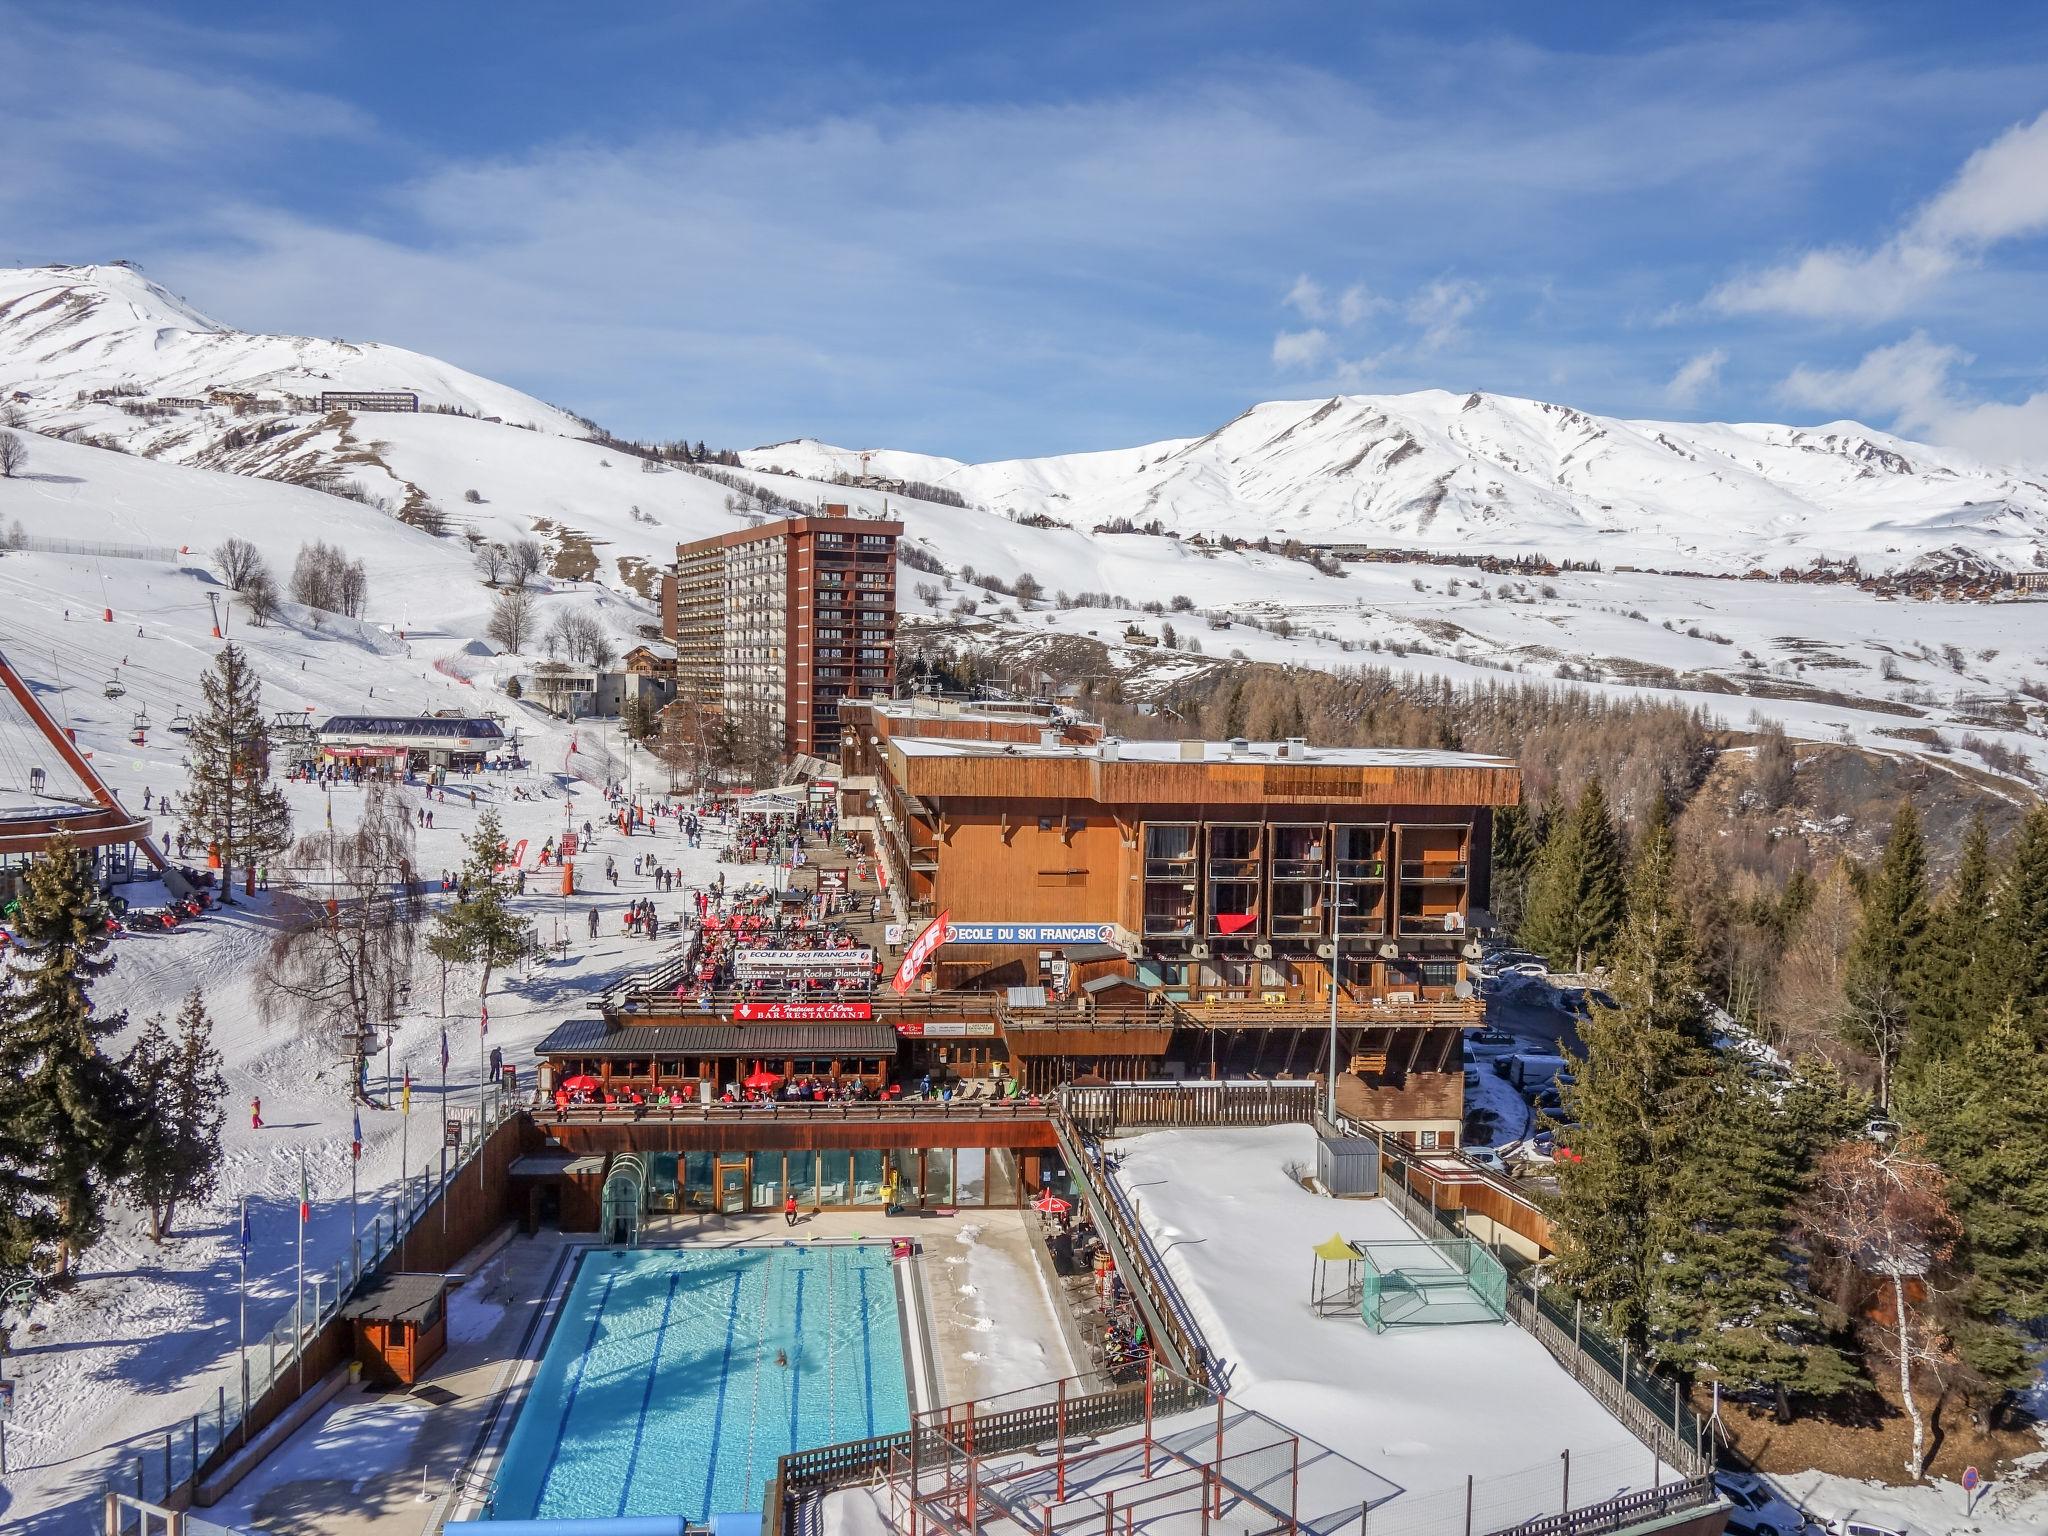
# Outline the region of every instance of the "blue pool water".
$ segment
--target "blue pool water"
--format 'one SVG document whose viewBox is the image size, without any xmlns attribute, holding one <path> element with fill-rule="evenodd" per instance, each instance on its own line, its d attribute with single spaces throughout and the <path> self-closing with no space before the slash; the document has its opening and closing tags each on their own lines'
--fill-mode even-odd
<svg viewBox="0 0 2048 1536">
<path fill-rule="evenodd" d="M 883 1247 L 795 1247 L 592 1251 L 584 1256 L 501 1460 L 490 1515 L 496 1520 L 681 1515 L 702 1521 L 717 1512 L 758 1511 L 778 1458 L 790 1451 L 906 1429 L 909 1412 L 893 1276 Z"/>
</svg>

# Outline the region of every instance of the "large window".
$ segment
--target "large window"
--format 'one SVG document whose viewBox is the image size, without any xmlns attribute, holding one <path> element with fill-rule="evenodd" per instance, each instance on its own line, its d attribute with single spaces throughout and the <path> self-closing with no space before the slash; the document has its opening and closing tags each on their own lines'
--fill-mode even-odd
<svg viewBox="0 0 2048 1536">
<path fill-rule="evenodd" d="M 851 1155 L 843 1151 L 824 1151 L 816 1154 L 818 1166 L 816 1192 L 817 1203 L 823 1206 L 843 1206 L 852 1203 L 849 1175 Z"/>
<path fill-rule="evenodd" d="M 988 1185 L 987 1173 L 988 1153 L 986 1149 L 962 1147 L 954 1154 L 955 1202 L 962 1206 L 981 1206 L 987 1203 Z"/>
<path fill-rule="evenodd" d="M 992 1206 L 1016 1206 L 1019 1202 L 1019 1177 L 1015 1154 L 1007 1149 L 991 1149 L 988 1154 L 987 1177 L 987 1203 Z"/>
<path fill-rule="evenodd" d="M 780 1205 L 782 1196 L 783 1152 L 757 1152 L 749 1154 L 751 1191 L 750 1203 L 753 1207 L 771 1209 Z"/>
<path fill-rule="evenodd" d="M 786 1192 L 795 1195 L 801 1207 L 807 1208 L 816 1203 L 817 1173 L 818 1155 L 811 1151 L 791 1151 L 786 1154 Z"/>
<path fill-rule="evenodd" d="M 917 1205 L 920 1201 L 919 1151 L 915 1148 L 893 1148 L 888 1154 L 897 1175 L 900 1188 L 899 1198 L 905 1205 Z"/>
<path fill-rule="evenodd" d="M 927 1203 L 945 1205 L 954 1203 L 954 1152 L 952 1148 L 932 1147 L 925 1150 L 925 1196 Z"/>
<path fill-rule="evenodd" d="M 880 1205 L 881 1191 L 887 1154 L 880 1150 L 856 1150 L 852 1155 L 854 1192 L 853 1203 L 863 1205 Z"/>
</svg>

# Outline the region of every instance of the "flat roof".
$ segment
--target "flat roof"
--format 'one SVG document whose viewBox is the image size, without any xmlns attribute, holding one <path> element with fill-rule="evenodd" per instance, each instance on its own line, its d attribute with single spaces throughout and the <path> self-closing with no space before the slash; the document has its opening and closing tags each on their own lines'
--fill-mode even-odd
<svg viewBox="0 0 2048 1536">
<path fill-rule="evenodd" d="M 502 739 L 504 734 L 498 722 L 489 718 L 448 718 L 429 716 L 383 717 L 363 716 L 334 716 L 317 728 L 318 735 L 370 735 L 424 738 L 448 737 Z"/>
<path fill-rule="evenodd" d="M 401 1322 L 424 1323 L 427 1314 L 442 1296 L 447 1284 L 445 1277 L 438 1273 L 400 1273 L 370 1278 L 341 1310 L 342 1317 L 377 1322 Z"/>
<path fill-rule="evenodd" d="M 909 757 L 950 758 L 1012 757 L 1157 764 L 1190 764 L 1275 763 L 1306 766 L 1420 768 L 1515 769 L 1514 759 L 1485 754 L 1410 748 L 1300 746 L 1285 742 L 1246 742 L 1240 747 L 1226 741 L 1124 740 L 1111 743 L 1053 744 L 990 741 L 952 738 L 891 736 L 889 746 Z M 1105 757 L 1105 746 L 1115 754 Z"/>
</svg>

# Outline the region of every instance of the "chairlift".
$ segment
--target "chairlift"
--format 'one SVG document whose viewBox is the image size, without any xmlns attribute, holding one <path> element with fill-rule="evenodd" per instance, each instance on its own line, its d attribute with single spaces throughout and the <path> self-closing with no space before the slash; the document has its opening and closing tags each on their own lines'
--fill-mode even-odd
<svg viewBox="0 0 2048 1536">
<path fill-rule="evenodd" d="M 146 734 L 150 724 L 146 704 L 134 717 L 129 739 L 132 744 L 139 746 L 146 745 Z"/>
<path fill-rule="evenodd" d="M 103 686 L 103 696 L 109 700 L 115 700 L 125 695 L 126 690 L 118 675 L 118 667 Z"/>
<path fill-rule="evenodd" d="M 191 717 L 180 707 L 167 727 L 173 734 L 189 735 L 194 727 Z"/>
</svg>

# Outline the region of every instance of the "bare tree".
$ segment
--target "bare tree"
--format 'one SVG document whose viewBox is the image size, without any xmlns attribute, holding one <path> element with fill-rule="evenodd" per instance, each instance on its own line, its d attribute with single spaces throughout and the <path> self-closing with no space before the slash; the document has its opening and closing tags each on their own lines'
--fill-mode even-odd
<svg viewBox="0 0 2048 1536">
<path fill-rule="evenodd" d="M 711 754 L 709 737 L 703 712 L 694 700 L 679 697 L 662 710 L 658 718 L 656 738 L 652 749 L 656 758 L 669 770 L 671 791 L 694 786 L 701 782 L 709 766 Z"/>
<path fill-rule="evenodd" d="M 512 541 L 506 548 L 510 577 L 516 583 L 523 586 L 533 579 L 543 568 L 545 556 L 540 542 L 529 538 Z"/>
<path fill-rule="evenodd" d="M 239 593 L 250 623 L 262 628 L 278 616 L 280 599 L 275 581 L 267 568 L 260 567 L 246 579 Z"/>
<path fill-rule="evenodd" d="M 589 613 L 566 608 L 557 612 L 544 637 L 550 654 L 559 655 L 570 661 L 601 667 L 608 666 L 613 658 L 612 644 L 601 623 Z"/>
<path fill-rule="evenodd" d="M 1906 1137 L 1888 1148 L 1865 1140 L 1846 1141 L 1826 1150 L 1818 1160 L 1803 1216 L 1806 1231 L 1842 1265 L 1877 1278 L 1889 1291 L 1892 1315 L 1888 1323 L 1869 1323 L 1870 1342 L 1897 1367 L 1899 1395 L 1912 1425 L 1912 1445 L 1905 1467 L 1915 1481 L 1924 1474 L 1927 1428 L 1913 1388 L 1916 1369 L 1944 1365 L 1950 1360 L 1940 1331 L 1914 1310 L 1908 1280 L 1923 1280 L 1951 1254 L 1960 1229 L 1946 1201 L 1943 1175 L 1914 1137 Z"/>
<path fill-rule="evenodd" d="M 241 591 L 251 575 L 263 568 L 264 562 L 259 550 L 250 541 L 237 537 L 228 537 L 213 552 L 215 562 L 221 571 L 222 579 L 231 590 Z"/>
<path fill-rule="evenodd" d="M 496 587 L 505 569 L 509 553 L 505 544 L 498 541 L 489 541 L 476 548 L 474 555 L 474 567 L 490 587 Z"/>
<path fill-rule="evenodd" d="M 19 433 L 11 431 L 0 431 L 0 478 L 14 478 L 27 466 L 29 450 L 26 442 Z"/>
<path fill-rule="evenodd" d="M 512 587 L 499 592 L 486 627 L 486 637 L 498 645 L 504 652 L 519 653 L 531 637 L 535 626 L 534 599 L 532 594 L 524 587 Z"/>
<path fill-rule="evenodd" d="M 344 550 L 319 542 L 301 547 L 293 569 L 290 585 L 292 599 L 306 606 L 337 612 L 349 617 L 361 617 L 367 605 L 367 574 L 362 560 L 349 560 Z"/>
<path fill-rule="evenodd" d="M 260 1005 L 306 1028 L 324 1043 L 345 1050 L 351 1063 L 351 1094 L 368 1103 L 364 1072 L 374 1028 L 395 1013 L 400 988 L 411 978 L 423 905 L 416 883 L 413 819 L 406 799 L 391 787 L 372 780 L 353 832 L 330 829 L 301 838 L 286 858 L 286 917 L 259 969 L 254 990 Z"/>
</svg>

